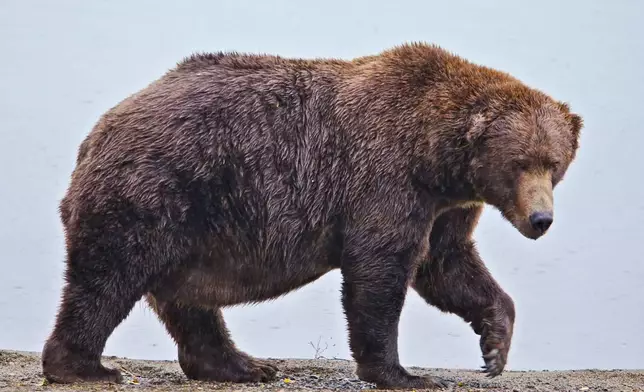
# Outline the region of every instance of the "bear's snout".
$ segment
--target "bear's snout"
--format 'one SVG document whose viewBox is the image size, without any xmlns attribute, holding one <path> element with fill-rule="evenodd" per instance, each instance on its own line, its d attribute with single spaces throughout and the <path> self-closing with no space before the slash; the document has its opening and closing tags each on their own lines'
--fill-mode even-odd
<svg viewBox="0 0 644 392">
<path fill-rule="evenodd" d="M 552 186 L 551 176 L 549 172 L 527 172 L 522 174 L 518 182 L 516 197 L 513 204 L 508 209 L 506 215 L 513 224 L 525 237 L 536 240 L 545 234 L 552 225 L 554 217 Z"/>
</svg>

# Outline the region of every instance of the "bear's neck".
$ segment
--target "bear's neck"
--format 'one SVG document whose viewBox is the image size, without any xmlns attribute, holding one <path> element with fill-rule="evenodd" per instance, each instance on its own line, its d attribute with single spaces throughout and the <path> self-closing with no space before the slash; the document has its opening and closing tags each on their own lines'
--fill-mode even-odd
<svg viewBox="0 0 644 392">
<path fill-rule="evenodd" d="M 416 150 L 415 154 L 418 158 L 414 160 L 419 163 L 414 166 L 414 179 L 420 188 L 424 190 L 432 199 L 437 201 L 441 207 L 445 207 L 482 202 L 482 198 L 477 193 L 474 187 L 470 173 L 471 153 L 464 146 L 459 136 L 459 130 L 450 131 L 447 127 L 439 131 L 431 132 L 426 136 L 431 140 L 425 143 L 425 148 Z"/>
<path fill-rule="evenodd" d="M 471 105 L 453 99 L 447 102 L 440 101 L 447 96 L 439 92 L 433 93 L 427 89 L 420 92 L 413 90 L 408 91 L 406 86 L 381 79 L 377 85 L 372 81 L 359 88 L 354 87 L 350 93 L 340 92 L 336 102 L 334 120 L 347 136 L 354 148 L 370 150 L 389 155 L 387 163 L 390 167 L 378 167 L 379 172 L 409 172 L 417 186 L 442 205 L 463 204 L 474 202 L 480 202 L 481 198 L 477 195 L 473 186 L 470 171 L 473 149 L 466 143 L 467 122 Z"/>
</svg>

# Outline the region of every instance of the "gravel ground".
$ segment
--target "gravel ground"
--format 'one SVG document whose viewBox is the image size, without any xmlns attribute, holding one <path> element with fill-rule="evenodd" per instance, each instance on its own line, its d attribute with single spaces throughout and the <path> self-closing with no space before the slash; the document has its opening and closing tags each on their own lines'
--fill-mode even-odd
<svg viewBox="0 0 644 392">
<path fill-rule="evenodd" d="M 121 368 L 125 377 L 124 383 L 119 385 L 93 384 L 59 385 L 44 385 L 39 354 L 0 350 L 0 391 L 144 391 L 197 391 L 216 390 L 239 391 L 329 391 L 334 390 L 349 391 L 373 389 L 372 385 L 360 382 L 355 376 L 353 363 L 345 360 L 272 360 L 280 369 L 277 380 L 268 384 L 222 384 L 187 381 L 176 361 L 157 361 L 135 360 L 113 357 L 104 357 L 104 365 Z M 598 371 L 507 372 L 491 381 L 477 371 L 461 370 L 409 368 L 414 374 L 431 374 L 450 381 L 449 391 L 498 391 L 502 392 L 529 391 L 630 391 L 644 392 L 644 370 L 632 371 L 618 370 Z"/>
</svg>

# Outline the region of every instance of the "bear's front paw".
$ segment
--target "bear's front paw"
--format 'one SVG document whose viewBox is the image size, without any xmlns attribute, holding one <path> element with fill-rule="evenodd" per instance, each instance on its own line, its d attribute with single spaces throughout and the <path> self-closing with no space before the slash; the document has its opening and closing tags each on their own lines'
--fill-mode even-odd
<svg viewBox="0 0 644 392">
<path fill-rule="evenodd" d="M 483 371 L 488 375 L 486 376 L 492 378 L 499 375 L 503 372 L 507 359 L 507 350 L 503 350 L 495 348 L 488 352 L 483 354 L 483 358 L 485 362 L 485 366 L 482 366 Z"/>
<path fill-rule="evenodd" d="M 513 325 L 512 317 L 505 312 L 495 312 L 494 316 L 484 319 L 480 342 L 482 354 L 485 364 L 482 368 L 488 377 L 492 378 L 500 375 L 503 371 L 506 365 L 512 337 Z"/>
<path fill-rule="evenodd" d="M 506 366 L 512 335 L 512 327 L 506 322 L 501 325 L 491 326 L 484 327 L 480 342 L 485 365 L 481 367 L 488 377 L 492 378 L 501 374 Z"/>
</svg>

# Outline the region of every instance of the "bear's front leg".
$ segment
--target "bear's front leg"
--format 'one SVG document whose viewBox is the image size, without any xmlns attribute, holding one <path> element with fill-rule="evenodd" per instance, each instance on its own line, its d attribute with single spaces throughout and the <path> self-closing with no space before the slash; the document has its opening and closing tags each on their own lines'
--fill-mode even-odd
<svg viewBox="0 0 644 392">
<path fill-rule="evenodd" d="M 342 290 L 342 300 L 348 323 L 350 346 L 354 358 L 357 363 L 357 376 L 364 381 L 374 383 L 378 388 L 395 389 L 401 388 L 410 389 L 442 388 L 448 385 L 438 378 L 414 376 L 408 373 L 399 363 L 398 348 L 398 324 L 409 281 L 414 272 L 414 262 L 420 250 L 420 238 L 409 230 L 400 229 L 396 234 L 384 234 L 381 227 L 348 236 L 342 266 L 343 281 Z"/>
<path fill-rule="evenodd" d="M 485 363 L 484 370 L 491 378 L 500 375 L 504 370 L 507 360 L 512 338 L 515 315 L 514 303 L 490 274 L 477 252 L 471 236 L 480 214 L 481 207 L 467 209 L 455 209 L 442 214 L 434 224 L 430 238 L 430 255 L 417 270 L 413 287 L 427 302 L 443 311 L 456 314 L 471 324 L 475 332 L 481 336 L 480 345 Z"/>
</svg>

